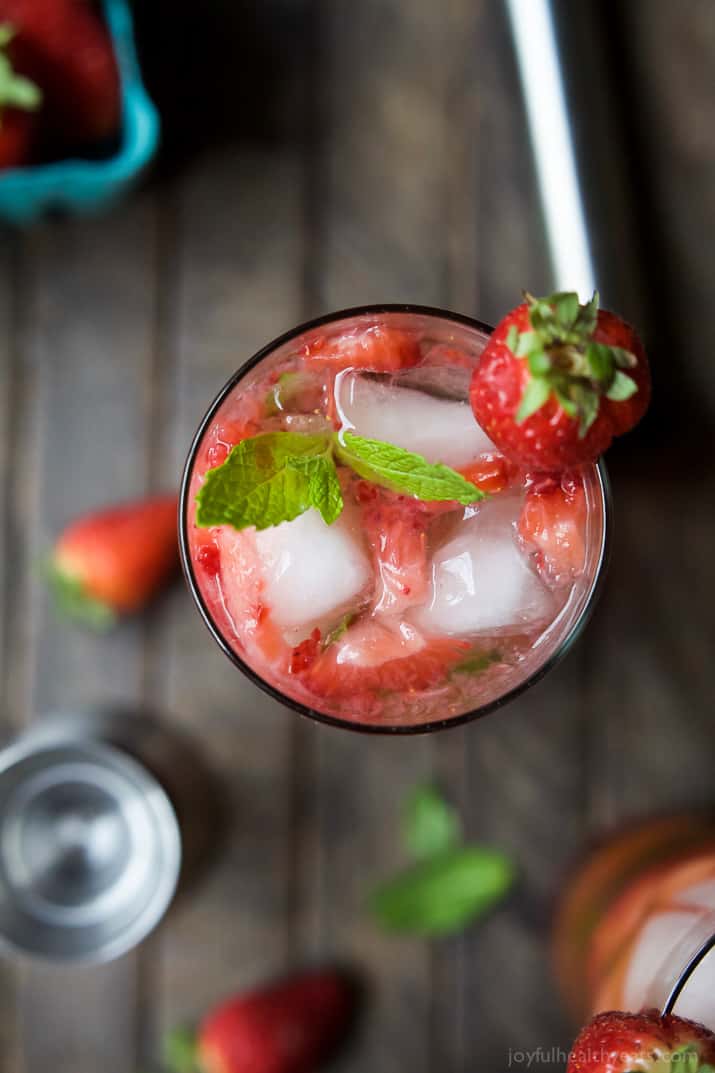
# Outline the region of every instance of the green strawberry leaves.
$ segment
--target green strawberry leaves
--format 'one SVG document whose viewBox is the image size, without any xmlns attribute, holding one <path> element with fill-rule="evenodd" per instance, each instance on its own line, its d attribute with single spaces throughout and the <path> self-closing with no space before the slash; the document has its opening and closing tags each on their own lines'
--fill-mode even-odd
<svg viewBox="0 0 715 1073">
<path fill-rule="evenodd" d="M 376 921 L 386 931 L 427 936 L 439 936 L 457 932 L 498 904 L 511 888 L 515 877 L 515 867 L 504 854 L 486 847 L 460 845 L 461 827 L 457 814 L 444 800 L 434 787 L 422 786 L 414 790 L 407 800 L 404 811 L 404 834 L 407 847 L 415 861 L 413 865 L 378 887 L 369 898 L 369 908 Z"/>
<path fill-rule="evenodd" d="M 0 26 L 0 125 L 2 121 L 2 108 L 9 107 L 26 111 L 35 111 L 40 107 L 42 100 L 42 94 L 39 88 L 28 79 L 15 73 L 9 58 L 5 50 L 15 36 L 13 27 L 3 22 Z"/>
<path fill-rule="evenodd" d="M 45 565 L 44 570 L 54 601 L 55 609 L 59 615 L 98 632 L 104 632 L 116 625 L 117 615 L 109 605 L 91 596 L 87 593 L 81 580 L 66 573 L 50 562 Z"/>
<path fill-rule="evenodd" d="M 615 402 L 625 401 L 637 391 L 636 382 L 624 371 L 635 366 L 637 359 L 630 351 L 595 341 L 593 335 L 597 325 L 599 297 L 596 291 L 590 302 L 581 305 L 575 292 L 561 292 L 539 299 L 525 293 L 531 330 L 519 332 L 513 324 L 507 333 L 506 344 L 515 356 L 527 362 L 529 375 L 515 418 L 520 425 L 542 407 L 554 395 L 564 411 L 579 423 L 579 436 L 583 438 L 598 416 L 602 395 Z"/>
<path fill-rule="evenodd" d="M 340 516 L 344 505 L 335 459 L 366 479 L 384 487 L 425 500 L 455 501 L 466 504 L 485 498 L 485 493 L 446 465 L 429 463 L 422 457 L 390 444 L 345 433 L 342 438 L 332 432 L 315 435 L 281 431 L 263 433 L 245 440 L 234 447 L 222 465 L 208 471 L 197 497 L 196 523 L 200 528 L 227 524 L 239 530 L 253 525 L 259 530 L 292 520 L 311 508 L 317 509 L 327 524 L 331 524 Z"/>
</svg>

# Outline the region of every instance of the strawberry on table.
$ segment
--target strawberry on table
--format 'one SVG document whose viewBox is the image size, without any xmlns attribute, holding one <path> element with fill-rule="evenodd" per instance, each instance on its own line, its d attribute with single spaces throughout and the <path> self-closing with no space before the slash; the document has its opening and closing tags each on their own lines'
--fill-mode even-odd
<svg viewBox="0 0 715 1073">
<path fill-rule="evenodd" d="M 118 505 L 90 513 L 71 523 L 58 538 L 50 559 L 50 581 L 58 606 L 71 617 L 99 627 L 111 624 L 117 616 L 138 611 L 158 592 L 178 566 L 177 523 L 177 496 L 164 495 Z"/>
<path fill-rule="evenodd" d="M 644 415 L 650 399 L 650 375 L 643 346 L 634 329 L 614 314 L 598 308 L 598 295 L 585 305 L 580 305 L 576 294 L 563 292 L 539 300 L 528 295 L 525 302 L 510 312 L 496 327 L 473 375 L 470 391 L 471 404 L 479 424 L 502 452 L 525 467 L 539 471 L 561 471 L 594 461 L 610 446 L 613 438 L 631 429 Z"/>
<path fill-rule="evenodd" d="M 316 970 L 249 992 L 238 995 L 219 1006 L 204 1019 L 195 1037 L 185 1033 L 174 1034 L 168 1041 L 166 1058 L 170 1067 L 181 1073 L 310 1073 L 328 1058 L 348 1028 L 354 1009 L 354 990 L 348 981 L 334 970 Z"/>
<path fill-rule="evenodd" d="M 355 330 L 336 336 L 319 336 L 305 345 L 304 356 L 309 365 L 338 371 L 349 368 L 377 371 L 395 371 L 413 366 L 420 361 L 421 354 L 418 341 L 413 334 L 395 328 L 379 325 L 375 325 L 363 330 Z"/>
<path fill-rule="evenodd" d="M 12 25 L 16 34 L 12 47 L 13 60 L 17 69 L 38 84 L 44 93 L 44 112 L 47 124 L 53 135 L 67 141 L 78 143 L 100 141 L 115 134 L 119 128 L 121 107 L 119 77 L 110 36 L 90 0 L 0 0 L 0 21 Z"/>
<path fill-rule="evenodd" d="M 9 48 L 15 36 L 15 28 L 0 18 L 0 169 L 16 167 L 27 163 L 31 156 L 37 125 L 36 113 L 42 102 L 42 94 L 36 85 L 16 71 L 11 58 Z"/>
<path fill-rule="evenodd" d="M 634 1070 L 652 1073 L 715 1073 L 715 1034 L 700 1024 L 672 1015 L 663 1016 L 654 1009 L 637 1014 L 612 1011 L 599 1014 L 582 1031 L 570 1051 L 567 1073 L 630 1073 Z"/>
</svg>

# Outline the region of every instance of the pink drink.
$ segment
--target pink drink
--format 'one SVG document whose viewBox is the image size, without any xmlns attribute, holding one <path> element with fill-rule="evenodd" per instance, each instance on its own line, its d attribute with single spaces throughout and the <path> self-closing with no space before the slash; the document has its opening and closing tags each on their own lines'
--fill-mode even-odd
<svg viewBox="0 0 715 1073">
<path fill-rule="evenodd" d="M 564 997 L 578 1018 L 612 1009 L 637 1012 L 645 1008 L 664 1008 L 688 964 L 693 960 L 693 971 L 683 983 L 673 1012 L 705 1024 L 715 1031 L 715 950 L 698 957 L 715 933 L 715 822 L 710 814 L 693 814 L 655 820 L 627 830 L 598 847 L 574 874 L 562 898 L 554 930 L 554 958 Z"/>
<path fill-rule="evenodd" d="M 525 687 L 561 655 L 588 611 L 605 554 L 606 504 L 603 473 L 595 465 L 555 478 L 524 473 L 501 456 L 474 420 L 469 401 L 469 382 L 490 330 L 477 322 L 437 311 L 392 307 L 336 315 L 294 331 L 263 350 L 237 373 L 212 406 L 195 441 L 184 477 L 182 547 L 189 584 L 211 631 L 227 653 L 264 688 L 303 713 L 359 727 L 389 730 L 429 729 L 484 712 Z M 236 444 L 249 437 L 278 430 L 317 435 L 346 432 L 394 445 L 457 471 L 489 496 L 479 503 L 424 501 L 374 483 L 347 466 L 337 465 L 345 509 L 330 526 L 314 508 L 292 520 L 263 530 L 197 527 L 195 499 L 207 471 L 222 464 Z"/>
</svg>

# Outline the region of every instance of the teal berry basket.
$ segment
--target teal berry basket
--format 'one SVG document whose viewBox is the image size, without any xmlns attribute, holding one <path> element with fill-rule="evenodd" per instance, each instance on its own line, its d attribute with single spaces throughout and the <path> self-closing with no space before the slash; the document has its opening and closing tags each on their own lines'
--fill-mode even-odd
<svg viewBox="0 0 715 1073">
<path fill-rule="evenodd" d="M 0 172 L 0 219 L 16 225 L 28 225 L 47 213 L 88 214 L 98 212 L 116 202 L 134 182 L 156 153 L 159 141 L 160 123 L 158 114 L 143 85 L 138 62 L 131 14 L 127 0 L 103 0 L 104 15 L 113 43 L 119 71 L 122 103 L 122 123 L 118 147 L 112 155 L 99 159 L 68 159 Z"/>
</svg>

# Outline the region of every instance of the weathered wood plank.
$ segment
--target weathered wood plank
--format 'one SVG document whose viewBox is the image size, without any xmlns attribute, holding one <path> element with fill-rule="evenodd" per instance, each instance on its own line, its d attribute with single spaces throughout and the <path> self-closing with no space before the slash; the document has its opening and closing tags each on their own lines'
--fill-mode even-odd
<svg viewBox="0 0 715 1073">
<path fill-rule="evenodd" d="M 0 741 L 4 742 L 11 736 L 13 728 L 8 686 L 9 668 L 8 651 L 9 639 L 13 626 L 10 610 L 10 589 L 12 572 L 10 560 L 10 541 L 12 503 L 10 465 L 13 435 L 16 430 L 13 415 L 17 400 L 15 396 L 17 364 L 16 359 L 16 330 L 18 257 L 17 244 L 9 234 L 0 231 L 0 594 Z M 0 1068 L 14 1071 L 17 1067 L 18 1030 L 17 1015 L 17 978 L 16 967 L 11 960 L 3 958 L 0 962 L 0 1008 L 5 1012 L 0 1021 Z"/>
<path fill-rule="evenodd" d="M 107 220 L 47 225 L 31 239 L 26 322 L 22 328 L 23 357 L 29 382 L 23 425 L 13 445 L 15 468 L 26 475 L 27 485 L 18 491 L 24 513 L 16 561 L 29 633 L 17 643 L 29 645 L 25 687 L 16 697 L 24 721 L 53 708 L 111 698 L 140 699 L 142 680 L 141 625 L 130 623 L 109 637 L 97 637 L 57 622 L 35 568 L 57 532 L 73 515 L 98 504 L 143 493 L 146 485 L 147 416 L 143 403 L 150 369 L 153 308 L 152 204 L 141 199 Z M 137 954 L 115 965 L 80 971 L 24 966 L 20 993 L 24 1073 L 49 1069 L 87 1073 L 100 1067 L 110 1073 L 129 1073 L 135 1069 L 135 983 Z"/>
<path fill-rule="evenodd" d="M 156 698 L 186 732 L 193 735 L 224 799 L 228 826 L 218 859 L 191 901 L 177 907 L 157 954 L 159 959 L 156 1033 L 203 1014 L 211 1004 L 238 987 L 287 969 L 287 919 L 291 897 L 292 751 L 295 718 L 251 685 L 218 651 L 183 590 L 175 594 L 167 626 L 160 637 L 152 676 Z M 176 187 L 172 210 L 177 244 L 172 251 L 164 327 L 167 362 L 165 385 L 170 423 L 160 460 L 165 483 L 177 480 L 196 427 L 206 407 L 228 376 L 261 345 L 301 319 L 302 197 L 300 169 L 295 155 L 230 149 L 199 165 Z"/>
<path fill-rule="evenodd" d="M 713 756 L 710 657 L 715 636 L 710 601 L 714 581 L 710 536 L 715 519 L 715 500 L 711 478 L 682 483 L 681 471 L 620 479 L 615 487 L 618 521 L 610 579 L 602 611 L 589 639 L 590 805 L 594 827 L 609 827 L 627 818 L 707 803 L 711 802 Z"/>
</svg>

